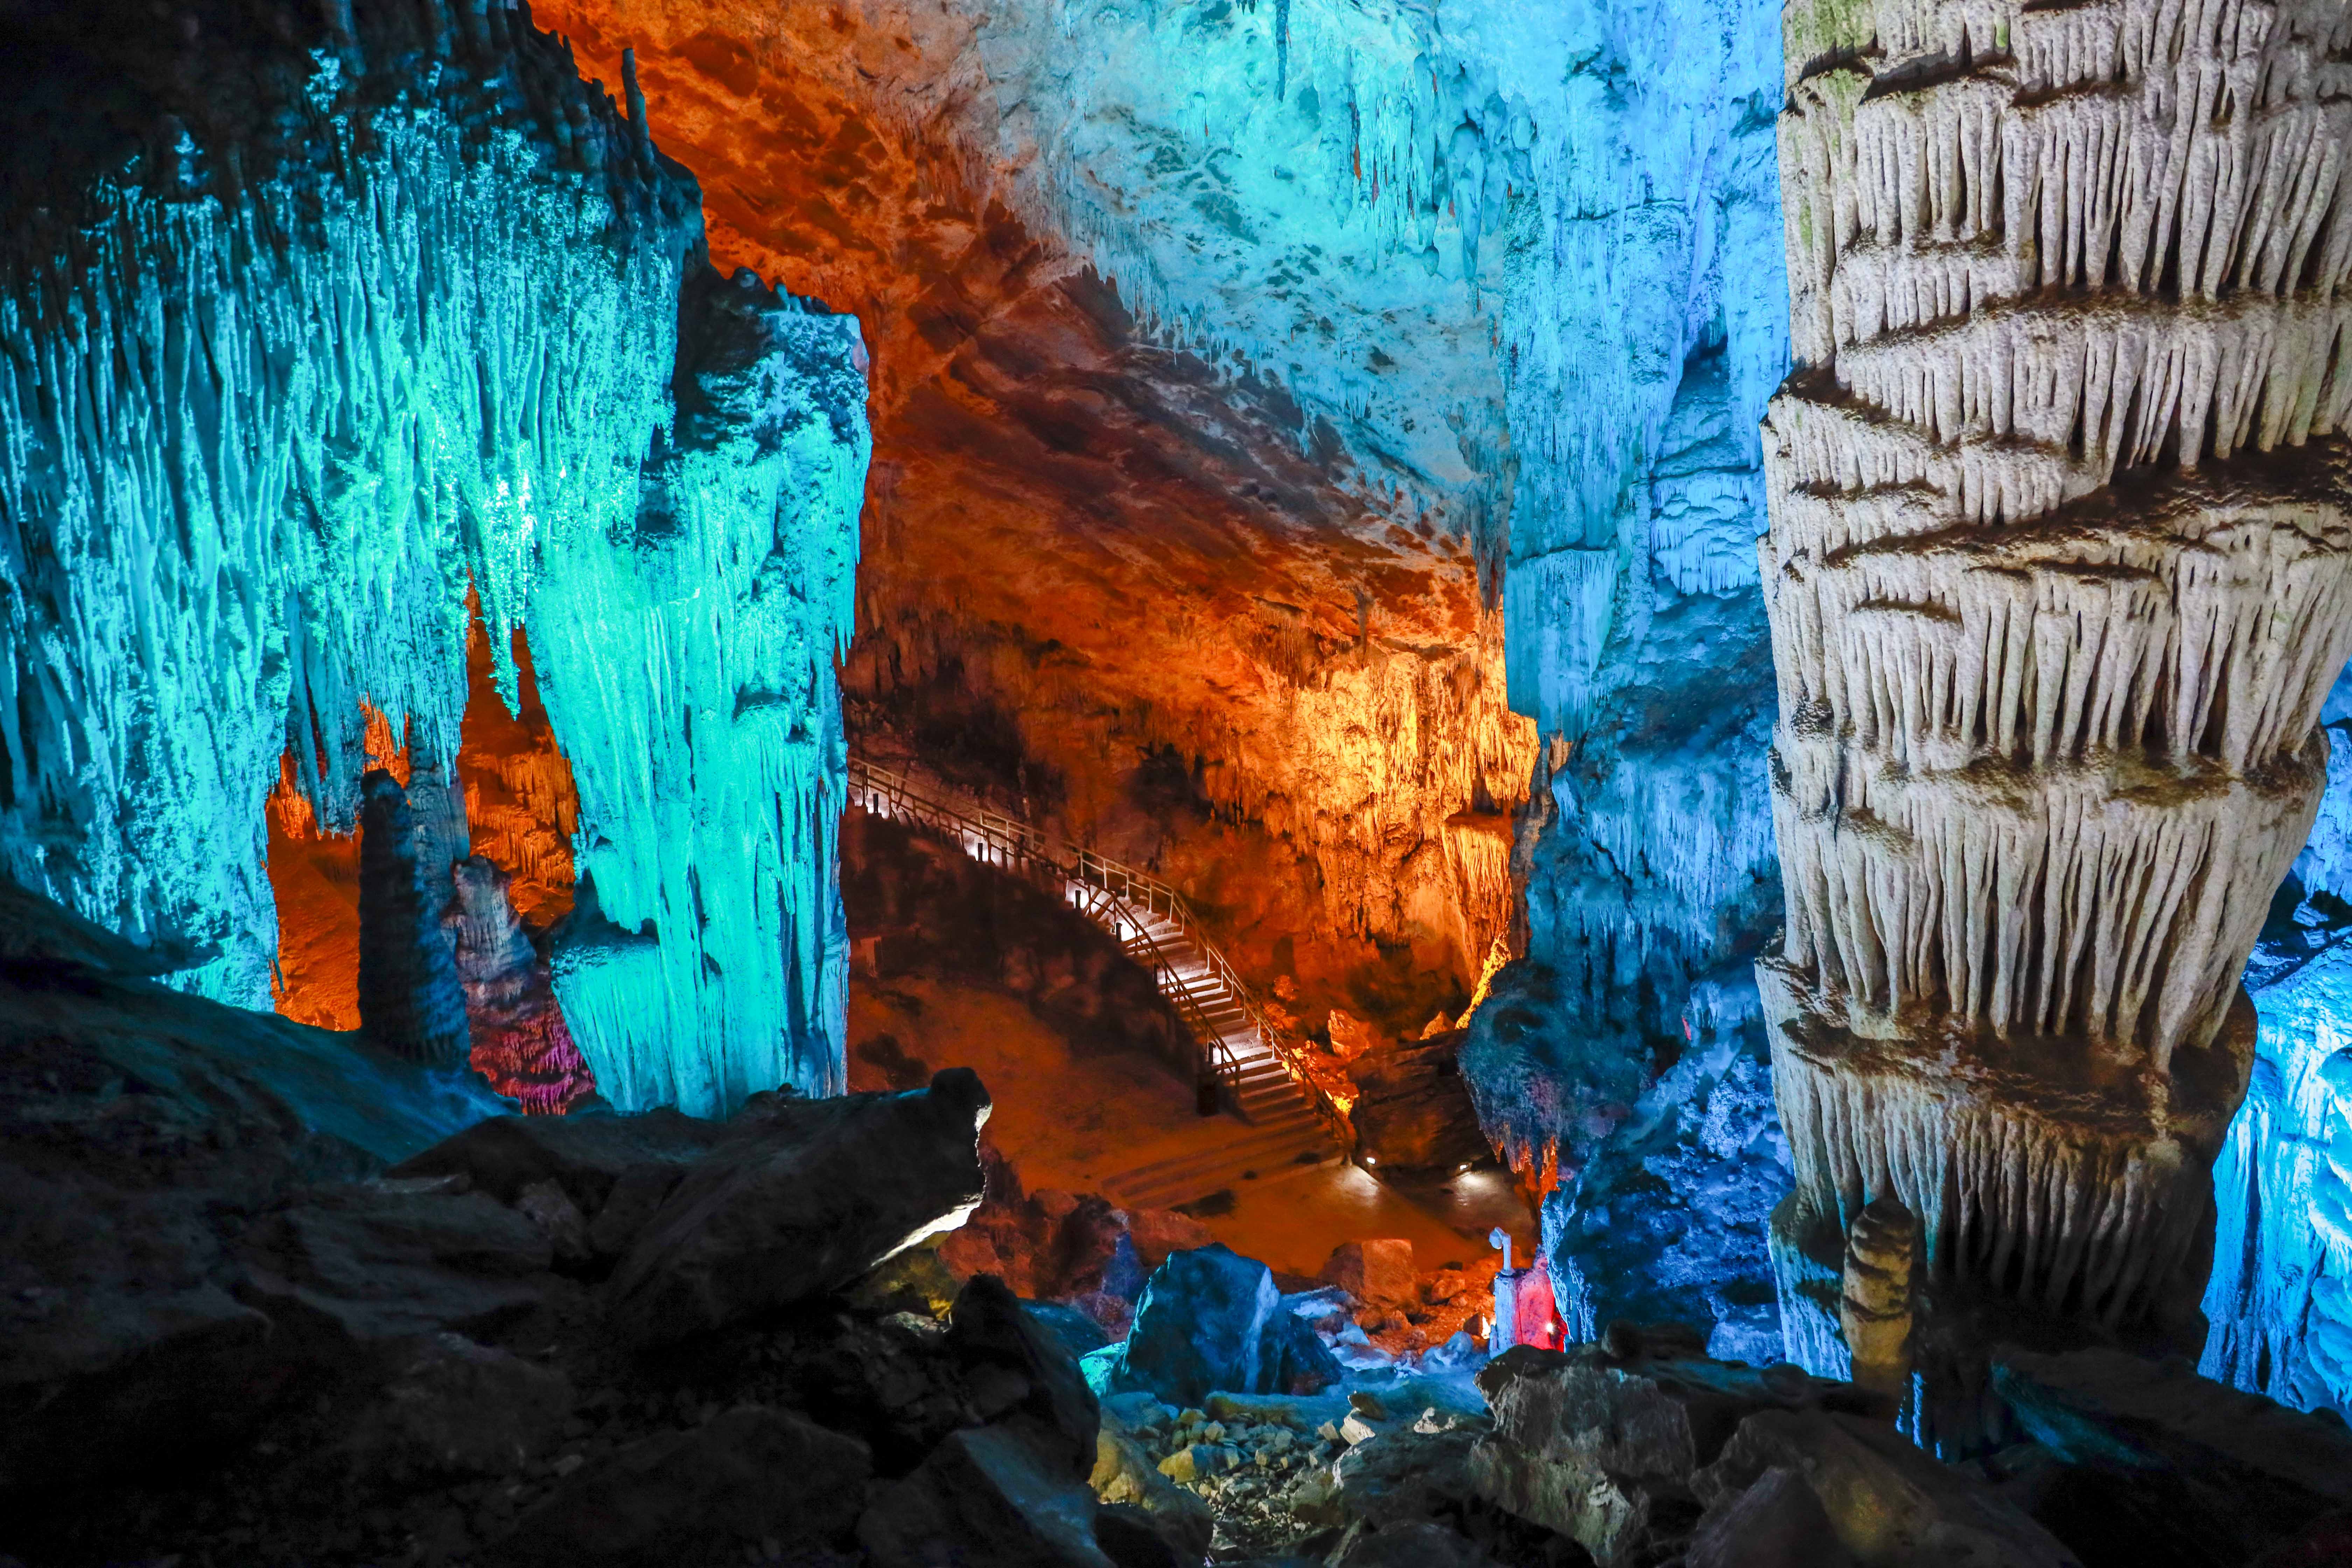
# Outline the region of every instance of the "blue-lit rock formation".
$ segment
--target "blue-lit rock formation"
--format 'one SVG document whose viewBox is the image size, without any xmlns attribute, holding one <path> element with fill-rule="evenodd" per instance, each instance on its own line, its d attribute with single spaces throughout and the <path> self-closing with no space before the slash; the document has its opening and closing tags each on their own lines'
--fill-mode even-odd
<svg viewBox="0 0 2352 1568">
<path fill-rule="evenodd" d="M 1612 1317 L 1677 1318 L 1721 1334 L 1723 1353 L 1759 1359 L 1777 1333 L 1761 1218 L 1786 1184 L 1751 987 L 1737 967 L 1761 942 L 1779 899 L 1763 757 L 1773 695 L 1753 542 L 1764 525 L 1757 417 L 1786 364 L 1787 333 L 1772 124 L 1779 91 L 1778 7 L 1755 3 L 1579 8 L 1559 14 L 1557 59 L 1570 62 L 1543 113 L 1534 194 L 1517 219 L 1505 321 L 1511 349 L 1511 432 L 1519 474 L 1504 594 L 1512 701 L 1550 737 L 1537 780 L 1538 812 L 1523 833 L 1525 953 L 1475 1018 L 1464 1061 L 1489 1131 L 1525 1169 L 1557 1167 L 1560 1185 L 1545 1205 L 1546 1244 L 1573 1331 L 1592 1332 Z"/>
<path fill-rule="evenodd" d="M 12 876 L 182 963 L 178 983 L 219 1000 L 266 1005 L 274 927 L 261 803 L 287 752 L 325 825 L 347 828 L 359 803 L 363 701 L 391 717 L 420 769 L 453 761 L 466 694 L 467 587 L 477 588 L 510 702 L 509 628 L 527 628 L 549 714 L 578 784 L 581 901 L 555 981 L 572 1032 L 612 1101 L 719 1110 L 755 1089 L 839 1087 L 842 933 L 833 872 L 843 761 L 832 660 L 846 636 L 866 441 L 857 326 L 708 268 L 694 183 L 653 149 L 640 104 L 626 118 L 580 82 L 566 52 L 500 5 L 326 9 L 328 26 L 226 5 L 164 37 L 143 15 L 118 27 L 26 24 L 26 89 L 9 107 L 8 237 L 0 252 L 0 605 L 12 649 L 0 670 L 0 862 Z"/>
<path fill-rule="evenodd" d="M 2339 678 L 2321 717 L 2331 742 L 2327 787 L 2308 844 L 2293 868 L 2246 971 L 2246 985 L 2260 1016 L 2249 1090 L 2214 1165 L 2218 1223 L 2213 1267 L 2203 1305 L 2210 1327 L 2200 1371 L 2296 1406 L 2352 1413 L 2352 686 Z"/>
<path fill-rule="evenodd" d="M 1567 1237 L 1597 1234 L 1579 1211 L 1574 1174 L 1622 1122 L 1615 1191 L 1685 1127 L 1717 1129 L 1679 1159 L 1726 1161 L 1700 1191 L 1650 1194 L 1660 1228 L 1690 1235 L 1633 1271 L 1622 1250 L 1595 1269 L 1622 1281 L 1622 1303 L 1586 1297 L 1604 1320 L 1619 1308 L 1732 1321 L 1743 1351 L 1771 1333 L 1761 1213 L 1694 1217 L 1749 1177 L 1778 1196 L 1777 1145 L 1749 984 L 1692 988 L 1759 947 L 1779 903 L 1764 761 L 1773 691 L 1754 548 L 1764 523 L 1758 419 L 1787 366 L 1787 314 L 1773 123 L 1781 93 L 1779 8 L 1764 0 L 1678 0 L 1547 9 L 1474 2 L 1418 12 L 1337 5 L 1081 7 L 985 53 L 991 79 L 1023 84 L 997 142 L 1037 155 L 1015 162 L 1014 192 L 1178 334 L 1275 377 L 1339 435 L 1357 483 L 1441 503 L 1499 586 L 1511 706 L 1549 738 L 1532 826 L 1522 828 L 1526 959 L 1504 974 L 1463 1056 L 1488 1133 L 1529 1167 L 1558 1158 L 1566 1181 L 1546 1224 L 1565 1274 L 1580 1272 Z M 1668 1073 L 1685 1039 L 1704 1032 L 1710 1068 Z"/>
</svg>

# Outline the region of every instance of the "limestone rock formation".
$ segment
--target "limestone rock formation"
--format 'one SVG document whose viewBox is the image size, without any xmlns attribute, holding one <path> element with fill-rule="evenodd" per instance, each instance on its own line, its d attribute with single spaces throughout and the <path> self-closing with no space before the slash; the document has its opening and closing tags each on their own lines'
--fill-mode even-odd
<svg viewBox="0 0 2352 1568">
<path fill-rule="evenodd" d="M 573 1042 L 552 988 L 551 968 L 525 930 L 509 899 L 510 876 L 481 856 L 470 856 L 451 866 L 454 898 L 442 918 L 465 998 L 473 1066 L 502 1093 L 517 1100 L 527 1111 L 562 1114 L 594 1093 L 593 1079 Z"/>
<path fill-rule="evenodd" d="M 273 925 L 262 804 L 284 760 L 328 832 L 346 832 L 358 809 L 370 707 L 446 788 L 465 703 L 470 588 L 495 649 L 528 625 L 552 729 L 578 787 L 579 869 L 596 908 L 554 977 L 571 1028 L 614 1103 L 720 1110 L 785 1081 L 813 1091 L 839 1085 L 842 970 L 831 839 L 844 791 L 835 647 L 846 637 L 866 438 L 856 325 L 708 266 L 694 183 L 656 151 L 645 121 L 583 84 L 566 49 L 506 5 L 279 7 L 230 0 L 163 27 L 139 5 L 12 6 L 0 25 L 27 86 L 6 104 L 0 331 L 16 350 L 0 381 L 1 614 L 11 651 L 0 664 L 0 867 L 174 960 L 188 989 L 251 1005 L 268 997 Z M 497 685 L 513 701 L 517 671 L 501 650 Z M 457 832 L 427 869 L 465 851 Z"/>
<path fill-rule="evenodd" d="M 405 789 L 390 773 L 378 768 L 365 774 L 362 783 L 359 969 L 358 992 L 362 1026 L 378 1047 L 432 1066 L 453 1066 L 466 1058 L 470 1042 L 467 1023 L 467 997 L 459 984 L 450 944 L 442 935 L 438 891 L 443 867 L 420 864 L 418 839 Z"/>
<path fill-rule="evenodd" d="M 1595 1341 L 1612 1321 L 1683 1322 L 1706 1330 L 1709 1355 L 1764 1364 L 1784 1355 L 1783 1323 L 1769 1253 L 1768 1215 L 1788 1189 L 1787 1153 L 1773 1111 L 1767 1050 L 1751 1016 L 1722 1030 L 1696 1027 L 1680 1060 L 1640 1095 L 1630 1112 L 1542 1204 L 1546 1260 L 1569 1343 Z"/>
<path fill-rule="evenodd" d="M 1899 1405 L 1909 1391 L 1916 1242 L 1914 1217 L 1894 1198 L 1882 1195 L 1864 1207 L 1848 1231 L 1839 1321 L 1851 1359 L 1851 1381 Z"/>
<path fill-rule="evenodd" d="M 1843 1226 L 1883 1193 L 1919 1215 L 1931 1276 L 2112 1327 L 2174 1310 L 2205 1245 L 2210 1161 L 2246 1082 L 2252 1024 L 2237 983 L 2273 890 L 2305 837 L 2326 773 L 2319 707 L 2352 641 L 2352 563 L 2345 503 L 2352 388 L 2332 351 L 2352 248 L 2344 116 L 2333 95 L 2347 17 L 2340 5 L 1934 6 L 1893 0 L 1874 6 L 1790 5 L 1781 151 L 1796 372 L 1774 400 L 1765 430 L 1772 526 L 1760 549 L 1781 704 L 1771 763 L 1787 912 L 1781 948 L 1759 964 L 1804 1225 Z"/>
</svg>

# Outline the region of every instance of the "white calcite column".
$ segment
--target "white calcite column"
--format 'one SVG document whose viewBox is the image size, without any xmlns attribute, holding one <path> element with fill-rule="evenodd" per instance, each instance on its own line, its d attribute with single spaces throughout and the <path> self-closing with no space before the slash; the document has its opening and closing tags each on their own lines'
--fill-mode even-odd
<svg viewBox="0 0 2352 1568">
<path fill-rule="evenodd" d="M 1780 139 L 1795 363 L 1764 429 L 1771 528 L 1759 546 L 1780 694 L 1771 766 L 1787 906 L 1783 944 L 1759 964 L 1798 1187 L 1787 1224 L 1844 1228 L 1870 1200 L 1891 1194 L 1921 1219 L 1929 1277 L 2063 1317 L 2118 1326 L 2145 1320 L 2200 1281 L 2213 1155 L 2247 1079 L 2254 1019 L 2238 982 L 2274 889 L 2307 835 L 2326 774 L 2317 713 L 2352 635 L 2346 422 L 2352 414 L 2352 206 L 2347 5 L 1801 3 L 1785 12 L 1789 90 Z"/>
</svg>

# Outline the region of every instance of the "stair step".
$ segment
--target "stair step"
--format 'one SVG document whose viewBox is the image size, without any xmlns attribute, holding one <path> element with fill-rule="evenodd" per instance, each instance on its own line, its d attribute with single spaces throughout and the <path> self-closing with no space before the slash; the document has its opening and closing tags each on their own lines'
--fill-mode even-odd
<svg viewBox="0 0 2352 1568">
<path fill-rule="evenodd" d="M 1174 1208 L 1221 1190 L 1244 1191 L 1252 1179 L 1243 1173 L 1255 1169 L 1260 1181 L 1284 1173 L 1294 1166 L 1297 1154 L 1307 1152 L 1311 1145 L 1294 1151 L 1274 1152 L 1252 1163 L 1239 1163 L 1139 1185 L 1110 1184 L 1109 1195 L 1122 1205 L 1134 1208 Z"/>
<path fill-rule="evenodd" d="M 1236 1092 L 1270 1090 L 1305 1097 L 1306 1091 L 1286 1072 L 1278 1068 L 1272 1071 L 1246 1071 L 1229 1080 Z"/>
<path fill-rule="evenodd" d="M 1126 1188 L 1154 1184 L 1163 1180 L 1202 1169 L 1231 1165 L 1237 1168 L 1276 1153 L 1294 1153 L 1306 1147 L 1328 1142 L 1319 1123 L 1311 1121 L 1268 1129 L 1253 1129 L 1249 1134 L 1215 1148 L 1141 1165 L 1105 1179 L 1106 1187 Z"/>
<path fill-rule="evenodd" d="M 1068 904 L 1113 934 L 1128 956 L 1152 968 L 1160 992 L 1176 1003 L 1217 1061 L 1230 1107 L 1239 1119 L 1231 1136 L 1213 1147 L 1153 1163 L 1106 1179 L 1102 1187 L 1119 1200 L 1139 1206 L 1168 1206 L 1235 1184 L 1249 1169 L 1269 1175 L 1309 1151 L 1326 1158 L 1334 1152 L 1313 1100 L 1259 1033 L 1243 993 L 1215 953 L 1192 927 L 1143 905 L 1131 904 L 1099 881 L 1100 870 L 1076 876 L 1066 862 L 1059 869 Z M 1054 867 L 1055 854 L 1044 839 L 1023 840 L 1024 847 L 1009 854 L 1000 847 L 1007 829 L 944 801 L 930 805 L 891 799 L 888 785 L 868 780 L 865 763 L 853 762 L 853 790 L 868 809 L 929 825 L 977 860 Z"/>
</svg>

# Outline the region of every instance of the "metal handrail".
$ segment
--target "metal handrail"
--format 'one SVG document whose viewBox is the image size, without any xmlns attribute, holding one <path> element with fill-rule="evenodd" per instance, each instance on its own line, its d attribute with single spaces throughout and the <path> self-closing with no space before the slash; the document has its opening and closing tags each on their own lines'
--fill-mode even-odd
<svg viewBox="0 0 2352 1568">
<path fill-rule="evenodd" d="M 1272 1023 L 1180 892 L 1160 879 L 1080 846 L 1070 845 L 1023 821 L 977 805 L 968 808 L 942 802 L 918 790 L 908 777 L 853 756 L 847 764 L 850 801 L 882 815 L 910 818 L 959 838 L 974 858 L 1013 868 L 1022 862 L 1043 865 L 1068 883 L 1096 890 L 1113 905 L 1120 923 L 1133 931 L 1133 942 L 1147 952 L 1155 980 L 1195 1035 L 1202 1066 L 1231 1090 L 1237 1086 L 1242 1063 L 1192 994 L 1192 988 L 1150 932 L 1144 917 L 1162 918 L 1177 927 L 1201 953 L 1208 977 L 1239 1006 L 1260 1043 L 1311 1096 L 1318 1113 L 1345 1142 L 1348 1119 L 1300 1064 L 1297 1046 Z M 1116 932 L 1125 948 L 1130 939 Z"/>
</svg>

